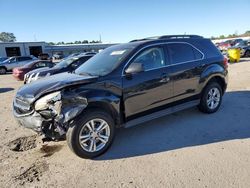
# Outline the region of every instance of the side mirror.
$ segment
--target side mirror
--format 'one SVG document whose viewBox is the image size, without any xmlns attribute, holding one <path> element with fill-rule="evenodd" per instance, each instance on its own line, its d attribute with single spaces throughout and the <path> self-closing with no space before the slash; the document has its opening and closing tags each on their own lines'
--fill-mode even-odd
<svg viewBox="0 0 250 188">
<path fill-rule="evenodd" d="M 134 63 L 130 64 L 130 65 L 125 71 L 126 74 L 130 74 L 142 72 L 144 71 L 144 68 L 142 63 Z"/>
</svg>

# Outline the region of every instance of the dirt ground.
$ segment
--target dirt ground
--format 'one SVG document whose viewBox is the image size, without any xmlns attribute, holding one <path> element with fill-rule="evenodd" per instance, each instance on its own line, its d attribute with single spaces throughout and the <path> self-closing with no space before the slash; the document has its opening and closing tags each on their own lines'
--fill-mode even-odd
<svg viewBox="0 0 250 188">
<path fill-rule="evenodd" d="M 106 154 L 94 160 L 87 160 L 79 158 L 73 154 L 67 146 L 65 141 L 54 143 L 48 143 L 42 144 L 39 137 L 31 131 L 18 126 L 13 117 L 11 107 L 13 97 L 22 83 L 13 79 L 12 74 L 0 76 L 0 187 L 17 187 L 21 186 L 28 187 L 212 187 L 250 187 L 250 69 L 250 59 L 243 59 L 240 63 L 229 65 L 230 76 L 228 89 L 220 109 L 217 113 L 209 115 L 200 113 L 197 109 L 190 109 L 138 126 L 127 129 L 119 129 L 114 143 Z"/>
</svg>

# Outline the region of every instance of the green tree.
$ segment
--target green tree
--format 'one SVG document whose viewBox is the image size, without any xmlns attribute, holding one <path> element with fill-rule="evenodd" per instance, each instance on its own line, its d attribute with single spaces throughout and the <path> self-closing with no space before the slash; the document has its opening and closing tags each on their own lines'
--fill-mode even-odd
<svg viewBox="0 0 250 188">
<path fill-rule="evenodd" d="M 89 43 L 88 40 L 84 40 L 83 39 L 82 44 L 86 44 Z"/>
<path fill-rule="evenodd" d="M 226 37 L 224 35 L 219 35 L 221 36 L 218 38 L 223 39 Z"/>
<path fill-rule="evenodd" d="M 244 35 L 250 35 L 250 30 L 249 30 L 245 32 Z"/>
<path fill-rule="evenodd" d="M 1 32 L 0 35 L 0 41 L 5 42 L 15 42 L 16 40 L 16 38 L 13 33 L 5 32 Z"/>
</svg>

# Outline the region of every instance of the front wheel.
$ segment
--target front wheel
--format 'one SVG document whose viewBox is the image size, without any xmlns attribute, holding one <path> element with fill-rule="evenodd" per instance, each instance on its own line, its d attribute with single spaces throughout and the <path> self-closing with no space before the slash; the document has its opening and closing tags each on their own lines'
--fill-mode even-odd
<svg viewBox="0 0 250 188">
<path fill-rule="evenodd" d="M 0 74 L 6 74 L 7 71 L 6 70 L 4 67 L 0 67 Z"/>
<path fill-rule="evenodd" d="M 104 111 L 91 110 L 86 112 L 82 117 L 75 121 L 74 125 L 69 128 L 67 132 L 67 141 L 68 145 L 73 152 L 78 156 L 82 158 L 94 158 L 104 153 L 110 146 L 113 140 L 115 132 L 114 122 L 110 115 Z"/>
<path fill-rule="evenodd" d="M 222 90 L 220 85 L 216 82 L 211 82 L 213 83 L 208 84 L 202 93 L 202 94 L 199 106 L 198 106 L 200 110 L 201 111 L 205 113 L 212 113 L 216 112 L 219 108 L 221 104 L 222 98 Z"/>
</svg>

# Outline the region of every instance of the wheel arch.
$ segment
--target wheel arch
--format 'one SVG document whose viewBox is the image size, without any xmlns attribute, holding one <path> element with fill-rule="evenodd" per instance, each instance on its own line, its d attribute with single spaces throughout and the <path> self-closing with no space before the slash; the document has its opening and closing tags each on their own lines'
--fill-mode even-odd
<svg viewBox="0 0 250 188">
<path fill-rule="evenodd" d="M 121 121 L 120 116 L 120 111 L 116 108 L 117 107 L 107 102 L 103 101 L 99 100 L 101 101 L 95 101 L 91 100 L 88 104 L 88 105 L 83 111 L 84 114 L 84 111 L 91 109 L 97 109 L 102 110 L 110 114 L 114 121 L 116 126 L 119 126 Z"/>
<path fill-rule="evenodd" d="M 7 72 L 7 68 L 3 65 L 0 65 L 0 68 L 4 68 Z"/>
<path fill-rule="evenodd" d="M 228 71 L 221 66 L 217 64 L 215 64 L 209 67 L 205 70 L 203 72 L 201 75 L 199 82 L 199 89 L 201 94 L 202 92 L 207 85 L 212 82 L 216 82 L 219 83 L 222 89 L 223 95 L 225 92 L 227 87 L 228 75 Z"/>
</svg>

